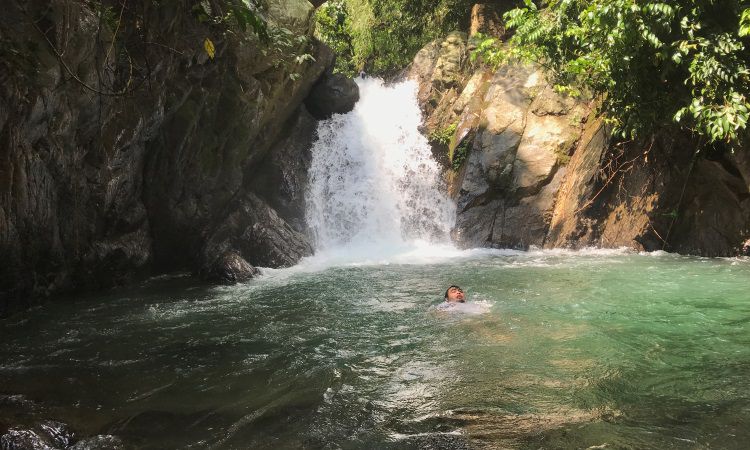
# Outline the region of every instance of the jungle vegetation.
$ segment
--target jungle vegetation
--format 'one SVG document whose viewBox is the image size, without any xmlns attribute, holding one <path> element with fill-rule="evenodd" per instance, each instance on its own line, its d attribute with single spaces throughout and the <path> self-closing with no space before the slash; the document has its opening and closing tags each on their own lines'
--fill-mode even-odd
<svg viewBox="0 0 750 450">
<path fill-rule="evenodd" d="M 527 0 L 524 7 L 512 10 L 504 16 L 507 25 L 515 31 L 507 51 L 507 58 L 518 57 L 541 62 L 553 73 L 560 89 L 575 94 L 581 89 L 601 98 L 603 110 L 623 138 L 642 136 L 670 123 L 677 123 L 693 130 L 708 142 L 732 148 L 741 144 L 745 137 L 750 110 L 750 53 L 748 49 L 750 30 L 750 2 L 734 0 L 683 0 L 667 2 L 626 0 L 553 0 L 544 5 Z"/>
<path fill-rule="evenodd" d="M 558 90 L 573 95 L 589 95 L 599 99 L 602 111 L 623 140 L 646 135 L 660 127 L 676 125 L 691 129 L 706 142 L 730 149 L 741 145 L 746 138 L 750 109 L 750 2 L 746 0 L 688 0 L 664 1 L 618 0 L 524 0 L 523 5 L 504 14 L 505 25 L 513 32 L 507 43 L 491 37 L 476 36 L 474 59 L 494 67 L 518 59 L 533 61 L 546 67 L 553 76 Z M 387 74 L 405 66 L 421 46 L 453 29 L 467 29 L 471 3 L 461 0 L 419 1 L 397 0 L 330 0 L 317 11 L 319 37 L 333 47 L 339 56 L 336 70 L 352 75 L 364 70 L 373 74 Z"/>
<path fill-rule="evenodd" d="M 362 71 L 372 74 L 382 75 L 391 73 L 407 65 L 420 48 L 430 41 L 457 29 L 464 29 L 468 27 L 469 14 L 473 1 L 460 0 L 330 0 L 318 8 L 316 15 L 317 21 L 316 32 L 319 38 L 333 48 L 338 56 L 335 70 L 350 75 L 354 75 Z"/>
</svg>

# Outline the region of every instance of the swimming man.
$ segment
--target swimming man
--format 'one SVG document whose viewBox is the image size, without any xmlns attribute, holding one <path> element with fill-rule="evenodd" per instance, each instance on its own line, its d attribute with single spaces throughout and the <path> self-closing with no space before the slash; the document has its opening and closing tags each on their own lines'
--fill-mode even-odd
<svg viewBox="0 0 750 450">
<path fill-rule="evenodd" d="M 459 286 L 453 285 L 448 287 L 445 293 L 444 300 L 449 303 L 465 303 L 465 298 L 463 290 Z"/>
</svg>

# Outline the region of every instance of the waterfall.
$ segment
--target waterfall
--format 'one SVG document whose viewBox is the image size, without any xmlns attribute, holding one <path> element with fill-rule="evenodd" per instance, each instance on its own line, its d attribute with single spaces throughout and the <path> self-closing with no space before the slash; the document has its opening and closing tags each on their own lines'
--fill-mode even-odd
<svg viewBox="0 0 750 450">
<path fill-rule="evenodd" d="M 378 253 L 399 252 L 415 245 L 450 243 L 449 232 L 455 222 L 455 207 L 441 187 L 442 180 L 439 166 L 433 159 L 427 139 L 418 131 L 421 120 L 421 113 L 416 100 L 417 83 L 409 81 L 387 86 L 380 79 L 360 77 L 357 81 L 360 91 L 360 99 L 353 111 L 318 123 L 318 139 L 312 147 L 312 159 L 306 196 L 306 220 L 312 232 L 317 252 L 339 250 L 368 252 L 376 249 Z"/>
</svg>

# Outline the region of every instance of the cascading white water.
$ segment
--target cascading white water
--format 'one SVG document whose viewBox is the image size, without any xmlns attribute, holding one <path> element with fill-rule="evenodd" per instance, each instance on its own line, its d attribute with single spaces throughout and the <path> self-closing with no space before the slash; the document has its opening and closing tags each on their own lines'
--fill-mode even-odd
<svg viewBox="0 0 750 450">
<path fill-rule="evenodd" d="M 439 165 L 433 160 L 427 140 L 418 130 L 422 117 L 416 99 L 416 83 L 409 81 L 387 86 L 379 79 L 361 78 L 357 80 L 360 91 L 360 99 L 353 111 L 321 122 L 318 127 L 318 140 L 313 146 L 306 201 L 307 205 L 306 218 L 314 237 L 317 252 L 334 251 L 338 249 L 369 251 L 376 249 L 379 254 L 398 253 L 419 242 L 447 243 L 455 218 L 455 206 L 440 187 L 441 179 Z"/>
</svg>

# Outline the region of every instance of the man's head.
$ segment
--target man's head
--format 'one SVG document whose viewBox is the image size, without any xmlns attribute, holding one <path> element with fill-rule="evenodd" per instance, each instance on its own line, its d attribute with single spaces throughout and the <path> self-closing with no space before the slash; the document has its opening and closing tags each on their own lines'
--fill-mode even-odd
<svg viewBox="0 0 750 450">
<path fill-rule="evenodd" d="M 465 302 L 464 293 L 460 286 L 452 285 L 448 287 L 445 293 L 445 301 L 450 302 L 458 302 L 462 303 Z"/>
</svg>

